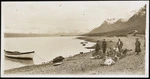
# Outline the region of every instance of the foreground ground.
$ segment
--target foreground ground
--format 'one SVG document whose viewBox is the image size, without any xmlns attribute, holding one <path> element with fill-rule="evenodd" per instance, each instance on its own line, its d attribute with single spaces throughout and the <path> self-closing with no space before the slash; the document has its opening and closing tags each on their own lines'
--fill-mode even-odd
<svg viewBox="0 0 150 79">
<path fill-rule="evenodd" d="M 53 66 L 53 63 L 51 62 L 46 63 L 38 65 L 34 65 L 17 68 L 13 69 L 6 70 L 5 69 L 4 74 L 31 74 L 29 75 L 38 74 L 45 74 L 43 75 L 50 74 L 56 74 L 60 75 L 69 74 L 79 75 L 84 74 L 90 75 L 91 74 L 108 74 L 106 75 L 110 74 L 119 75 L 119 74 L 124 75 L 144 75 L 145 73 L 145 54 L 144 39 L 143 37 L 139 37 L 140 40 L 142 45 L 141 47 L 142 51 L 140 54 L 141 55 L 136 55 L 136 54 L 133 50 L 133 52 L 128 52 L 126 57 L 120 60 L 113 65 L 111 66 L 102 66 L 100 65 L 104 62 L 103 61 L 102 59 L 90 59 L 90 58 L 92 55 L 93 51 L 82 54 L 78 54 L 71 57 L 65 58 L 62 62 L 62 64 L 57 66 Z M 124 44 L 123 48 L 133 49 L 134 51 L 135 46 L 134 45 L 135 41 L 135 37 L 120 37 Z M 108 41 L 111 41 L 116 42 L 118 38 L 118 37 L 82 37 L 78 39 L 83 39 L 89 41 L 96 42 L 94 41 L 100 40 L 100 41 L 104 39 L 105 38 L 107 42 Z"/>
</svg>

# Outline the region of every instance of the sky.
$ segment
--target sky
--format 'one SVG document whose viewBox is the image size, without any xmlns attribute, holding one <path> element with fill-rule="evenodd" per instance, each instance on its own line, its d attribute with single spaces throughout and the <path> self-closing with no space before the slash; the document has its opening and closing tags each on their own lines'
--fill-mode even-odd
<svg viewBox="0 0 150 79">
<path fill-rule="evenodd" d="M 100 26 L 106 19 L 114 18 L 118 19 L 121 18 L 126 19 L 132 16 L 135 12 L 136 11 L 145 5 L 148 2 L 142 1 L 95 1 L 53 1 L 45 2 L 39 1 L 41 2 L 2 2 L 2 8 L 1 6 L 2 12 L 2 27 L 4 27 L 4 32 L 11 32 L 30 33 L 49 33 L 51 34 L 56 33 L 60 33 L 67 32 L 65 33 L 76 32 L 74 33 L 80 32 L 85 33 L 90 31 L 95 28 Z"/>
</svg>

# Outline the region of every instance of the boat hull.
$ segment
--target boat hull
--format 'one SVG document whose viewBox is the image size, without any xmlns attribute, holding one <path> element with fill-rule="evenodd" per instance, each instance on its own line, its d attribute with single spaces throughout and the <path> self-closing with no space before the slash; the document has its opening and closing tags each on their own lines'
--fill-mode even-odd
<svg viewBox="0 0 150 79">
<path fill-rule="evenodd" d="M 5 56 L 8 57 L 13 58 L 26 59 L 33 59 L 34 55 L 34 52 L 29 52 L 31 53 L 27 52 L 29 53 L 21 53 L 17 54 L 9 53 L 5 51 Z"/>
</svg>

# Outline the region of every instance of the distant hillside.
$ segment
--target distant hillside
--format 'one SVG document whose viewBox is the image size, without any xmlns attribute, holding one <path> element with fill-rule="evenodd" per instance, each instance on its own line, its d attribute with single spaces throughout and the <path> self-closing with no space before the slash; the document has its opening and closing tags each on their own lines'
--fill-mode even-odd
<svg viewBox="0 0 150 79">
<path fill-rule="evenodd" d="M 108 20 L 104 21 L 102 25 L 97 28 L 93 29 L 93 30 L 86 34 L 83 35 L 99 35 L 114 36 L 122 36 L 127 35 L 127 34 L 132 32 L 136 30 L 138 31 L 137 33 L 141 34 L 145 34 L 146 22 L 146 5 L 143 7 L 136 13 L 127 21 L 126 22 L 121 19 L 117 20 L 116 22 L 110 23 Z M 109 19 L 112 20 L 116 20 L 114 19 Z"/>
<path fill-rule="evenodd" d="M 4 33 L 4 37 L 41 37 L 52 36 L 48 34 L 36 34 L 24 33 Z"/>
<path fill-rule="evenodd" d="M 43 34 L 29 33 L 4 33 L 4 37 L 43 37 L 56 36 L 74 36 L 81 35 L 81 33 L 75 33 L 77 34 L 73 33 L 64 33 L 63 31 L 63 33 L 49 34 Z"/>
</svg>

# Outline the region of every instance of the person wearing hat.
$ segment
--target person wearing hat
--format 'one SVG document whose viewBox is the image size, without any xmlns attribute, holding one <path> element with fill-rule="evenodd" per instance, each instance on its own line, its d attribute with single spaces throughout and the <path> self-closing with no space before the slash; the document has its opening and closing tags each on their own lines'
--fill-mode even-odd
<svg viewBox="0 0 150 79">
<path fill-rule="evenodd" d="M 95 49 L 96 53 L 98 53 L 100 49 L 99 39 L 96 44 L 96 48 Z"/>
<path fill-rule="evenodd" d="M 120 52 L 123 46 L 123 42 L 119 39 L 118 38 L 117 47 L 119 49 L 119 53 Z"/>
<path fill-rule="evenodd" d="M 107 44 L 105 40 L 106 39 L 103 39 L 102 46 L 103 53 L 105 54 L 106 50 Z"/>
<path fill-rule="evenodd" d="M 138 56 L 139 54 L 139 52 L 141 52 L 140 44 L 141 46 L 141 44 L 138 38 L 136 38 L 135 47 L 135 53 L 136 51 Z"/>
</svg>

